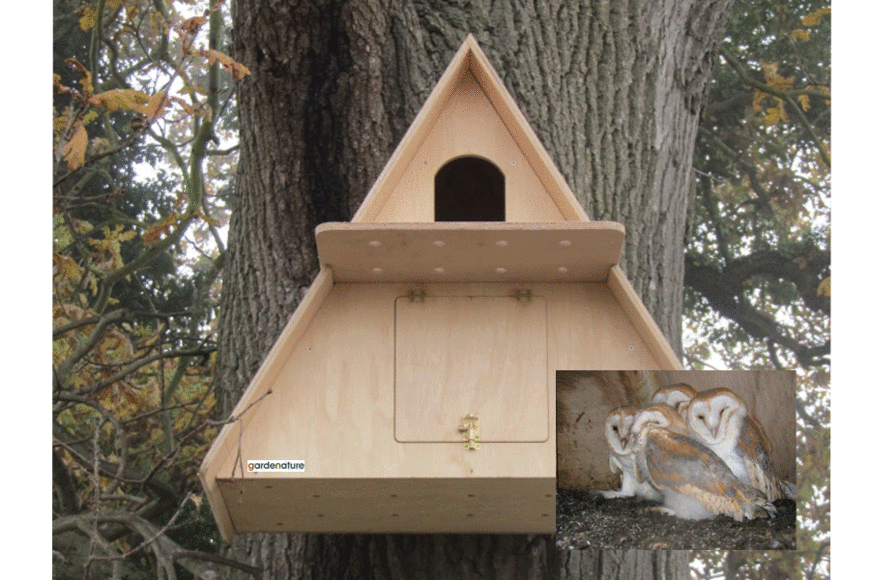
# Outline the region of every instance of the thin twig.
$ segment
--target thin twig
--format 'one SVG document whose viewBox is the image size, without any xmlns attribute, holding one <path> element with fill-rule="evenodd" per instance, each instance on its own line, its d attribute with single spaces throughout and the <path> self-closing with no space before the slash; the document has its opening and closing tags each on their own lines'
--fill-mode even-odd
<svg viewBox="0 0 870 580">
<path fill-rule="evenodd" d="M 827 147 L 818 135 L 812 125 L 806 117 L 800 105 L 795 102 L 791 92 L 783 92 L 753 78 L 738 60 L 726 50 L 723 47 L 720 51 L 723 57 L 746 85 L 778 98 L 787 104 L 801 126 L 805 129 L 816 146 L 820 157 L 827 167 L 831 167 L 831 160 L 827 151 Z M 799 90 L 792 94 L 812 94 L 811 91 Z M 830 99 L 830 94 L 825 96 Z"/>
</svg>

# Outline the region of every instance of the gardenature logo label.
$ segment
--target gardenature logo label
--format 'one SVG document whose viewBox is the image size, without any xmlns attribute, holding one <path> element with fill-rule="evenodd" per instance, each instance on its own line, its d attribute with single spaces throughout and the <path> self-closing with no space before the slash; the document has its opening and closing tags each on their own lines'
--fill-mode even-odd
<svg viewBox="0 0 870 580">
<path fill-rule="evenodd" d="M 266 472 L 304 472 L 305 462 L 301 460 L 281 460 L 277 461 L 265 460 L 247 460 L 247 470 L 249 473 Z"/>
</svg>

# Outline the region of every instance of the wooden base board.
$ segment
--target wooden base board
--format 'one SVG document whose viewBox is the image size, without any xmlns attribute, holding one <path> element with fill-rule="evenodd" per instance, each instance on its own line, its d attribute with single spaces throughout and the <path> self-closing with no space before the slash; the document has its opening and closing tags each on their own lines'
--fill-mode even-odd
<svg viewBox="0 0 870 580">
<path fill-rule="evenodd" d="M 532 533 L 549 534 L 555 532 L 555 478 L 450 478 L 318 479 L 272 478 L 218 479 L 217 483 L 228 510 L 236 533 L 258 532 L 345 533 Z"/>
</svg>

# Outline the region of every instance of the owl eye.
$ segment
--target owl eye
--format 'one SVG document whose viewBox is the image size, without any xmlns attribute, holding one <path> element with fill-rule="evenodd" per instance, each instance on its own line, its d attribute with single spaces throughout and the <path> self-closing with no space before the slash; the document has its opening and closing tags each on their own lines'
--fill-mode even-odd
<svg viewBox="0 0 870 580">
<path fill-rule="evenodd" d="M 617 432 L 618 432 L 618 427 L 614 425 L 613 427 L 612 425 L 612 429 Z"/>
<path fill-rule="evenodd" d="M 704 415 L 702 414 L 698 414 L 697 417 L 699 420 L 703 421 L 704 419 Z"/>
</svg>

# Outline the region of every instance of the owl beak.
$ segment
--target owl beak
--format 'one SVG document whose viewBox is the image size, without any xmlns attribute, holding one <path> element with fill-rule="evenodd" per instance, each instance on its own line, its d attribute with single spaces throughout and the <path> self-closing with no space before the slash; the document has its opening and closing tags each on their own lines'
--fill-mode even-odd
<svg viewBox="0 0 870 580">
<path fill-rule="evenodd" d="M 720 418 L 716 434 L 717 438 L 725 438 L 727 425 L 731 422 L 731 418 L 735 410 L 727 409 Z"/>
<path fill-rule="evenodd" d="M 717 441 L 719 437 L 718 431 L 721 426 L 721 421 L 719 426 L 712 425 L 709 417 L 706 417 L 704 422 L 712 436 L 713 440 Z"/>
</svg>

